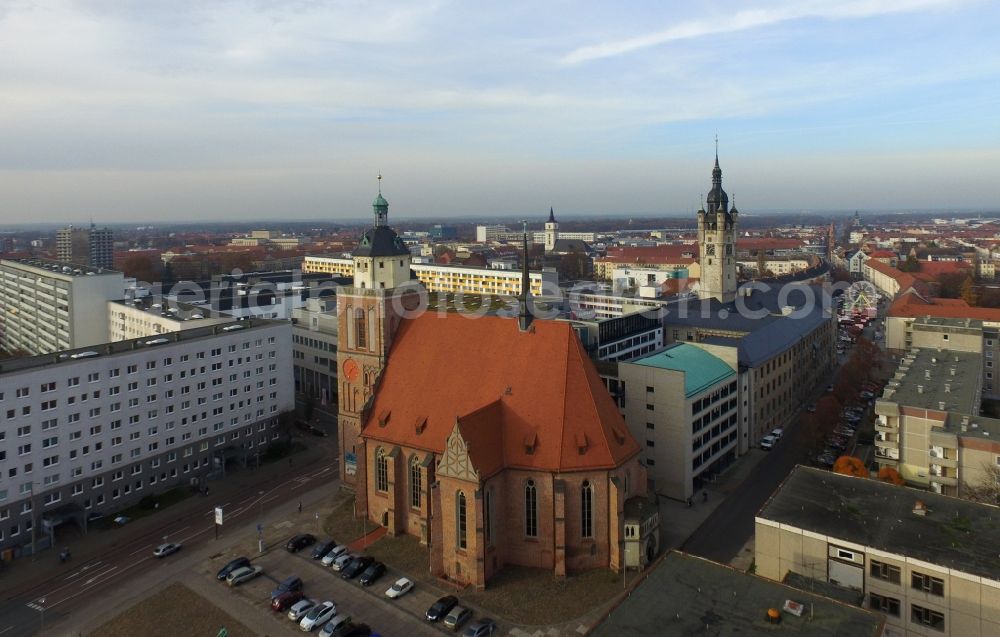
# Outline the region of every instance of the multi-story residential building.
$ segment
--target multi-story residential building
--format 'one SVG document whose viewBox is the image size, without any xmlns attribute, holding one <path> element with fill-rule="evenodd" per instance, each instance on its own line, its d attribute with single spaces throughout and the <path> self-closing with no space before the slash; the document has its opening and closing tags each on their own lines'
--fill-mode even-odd
<svg viewBox="0 0 1000 637">
<path fill-rule="evenodd" d="M 780 276 L 790 274 L 808 269 L 813 265 L 808 258 L 800 257 L 784 257 L 780 258 L 772 257 L 767 257 L 764 262 L 764 270 L 776 276 Z M 758 271 L 760 263 L 755 259 L 750 260 L 739 260 L 737 264 L 742 274 L 746 276 L 753 276 L 760 277 L 764 275 Z"/>
<path fill-rule="evenodd" d="M 636 440 L 640 442 L 643 458 L 658 493 L 682 500 L 689 498 L 702 486 L 703 477 L 723 468 L 738 457 L 739 407 L 736 370 L 721 359 L 702 349 L 686 343 L 677 343 L 660 352 L 618 365 L 618 372 L 624 403 L 625 420 Z"/>
<path fill-rule="evenodd" d="M 985 637 L 1000 634 L 1000 558 L 996 549 L 1000 536 L 996 522 L 1000 508 L 871 480 L 800 466 L 795 468 L 756 516 L 755 541 L 756 574 L 782 582 L 789 573 L 851 589 L 863 596 L 865 607 L 885 615 L 887 637 L 946 635 L 961 637 Z"/>
<path fill-rule="evenodd" d="M 318 400 L 323 405 L 337 405 L 337 362 L 338 320 L 336 314 L 336 298 L 331 296 L 320 298 L 310 298 L 303 307 L 292 310 L 292 334 L 295 387 L 296 391 Z"/>
<path fill-rule="evenodd" d="M 885 320 L 886 348 L 897 356 L 903 354 L 913 347 L 930 347 L 978 353 L 982 355 L 983 395 L 991 399 L 1000 396 L 1000 357 L 1000 310 L 994 308 L 972 307 L 960 299 L 926 299 L 913 292 L 900 295 L 890 307 Z"/>
<path fill-rule="evenodd" d="M 114 263 L 113 238 L 112 231 L 108 228 L 98 229 L 92 223 L 89 228 L 75 228 L 71 226 L 57 231 L 56 241 L 58 260 L 64 263 L 95 268 L 108 269 L 112 268 Z"/>
<path fill-rule="evenodd" d="M 158 296 L 148 296 L 108 302 L 108 342 L 114 342 L 170 333 L 213 325 L 232 323 L 236 321 L 235 317 L 218 313 L 206 308 L 180 303 L 171 303 Z"/>
<path fill-rule="evenodd" d="M 73 267 L 66 264 L 36 259 L 0 260 L 0 350 L 36 355 L 106 342 L 108 332 L 108 302 L 125 296 L 125 280 L 122 273 L 83 266 Z"/>
<path fill-rule="evenodd" d="M 969 486 L 978 486 L 990 479 L 988 468 L 996 465 L 1000 454 L 1000 420 L 980 416 L 982 365 L 982 354 L 972 352 L 940 349 L 932 346 L 923 348 L 914 347 L 902 359 L 893 377 L 876 403 L 876 460 L 880 467 L 893 467 L 910 484 L 948 495 L 964 496 Z M 938 338 L 964 336 L 952 331 L 938 334 Z M 966 335 L 972 341 L 978 336 Z"/>
<path fill-rule="evenodd" d="M 605 256 L 594 259 L 594 275 L 597 280 L 612 280 L 615 271 L 622 269 L 653 270 L 668 272 L 679 270 L 686 271 L 689 278 L 699 279 L 701 270 L 698 258 L 698 246 L 687 244 L 648 246 L 639 247 L 621 246 L 607 248 Z"/>
<path fill-rule="evenodd" d="M 661 316 L 660 311 L 668 305 L 668 300 L 644 298 L 636 296 L 617 294 L 610 290 L 589 289 L 587 290 L 569 290 L 565 295 L 566 312 L 570 317 L 588 320 L 604 320 L 620 317 L 639 312 L 654 316 Z"/>
<path fill-rule="evenodd" d="M 503 241 L 508 242 L 520 242 L 523 236 L 523 232 L 509 229 L 506 225 L 497 224 L 495 225 L 477 225 L 476 230 L 476 242 L 481 243 L 486 243 Z M 598 233 L 582 231 L 559 231 L 557 228 L 558 238 L 588 242 L 595 242 L 599 237 Z M 546 244 L 547 232 L 545 230 L 529 232 L 529 239 L 532 243 L 542 245 Z"/>
<path fill-rule="evenodd" d="M 465 266 L 411 263 L 410 269 L 429 292 L 450 293 L 460 292 L 481 295 L 516 296 L 521 293 L 521 271 Z M 351 258 L 307 256 L 303 264 L 303 273 L 318 273 L 335 274 L 339 276 L 354 276 L 354 262 Z M 555 269 L 546 268 L 540 271 L 530 272 L 531 292 L 534 296 L 550 295 L 558 291 L 558 274 Z"/>
<path fill-rule="evenodd" d="M 287 322 L 246 321 L 172 333 L 169 337 L 145 338 L 62 352 L 58 357 L 46 356 L 13 359 L 0 362 L 0 411 L 5 425 L 0 430 L 0 548 L 17 547 L 30 543 L 31 536 L 50 537 L 55 526 L 74 519 L 85 530 L 85 517 L 94 512 L 106 513 L 126 508 L 145 495 L 188 483 L 220 469 L 225 462 L 251 463 L 267 444 L 279 436 L 279 416 L 293 409 L 291 327 Z"/>
</svg>

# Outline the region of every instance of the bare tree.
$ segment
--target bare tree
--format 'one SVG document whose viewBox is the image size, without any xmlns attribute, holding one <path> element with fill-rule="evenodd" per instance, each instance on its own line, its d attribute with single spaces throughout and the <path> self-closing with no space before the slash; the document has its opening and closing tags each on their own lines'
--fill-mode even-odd
<svg viewBox="0 0 1000 637">
<path fill-rule="evenodd" d="M 966 499 L 982 503 L 994 505 L 1000 505 L 1000 466 L 986 461 L 982 461 L 982 468 L 983 477 L 979 483 L 974 485 L 964 484 L 963 497 Z"/>
</svg>

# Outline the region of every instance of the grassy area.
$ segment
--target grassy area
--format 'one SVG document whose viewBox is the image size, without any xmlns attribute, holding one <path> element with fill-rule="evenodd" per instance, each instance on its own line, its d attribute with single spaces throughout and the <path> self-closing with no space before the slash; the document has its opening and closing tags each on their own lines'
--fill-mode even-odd
<svg viewBox="0 0 1000 637">
<path fill-rule="evenodd" d="M 173 637 L 184 635 L 215 636 L 223 625 L 227 629 L 229 637 L 255 637 L 257 633 L 239 622 L 234 618 L 182 584 L 175 583 L 126 610 L 91 633 L 90 637 L 133 637 L 140 634 L 146 637 Z"/>
<path fill-rule="evenodd" d="M 179 486 L 160 494 L 144 497 L 139 503 L 106 518 L 107 523 L 117 515 L 123 515 L 131 520 L 135 520 L 152 514 L 178 503 L 194 494 L 188 486 Z"/>
<path fill-rule="evenodd" d="M 353 510 L 354 498 L 352 494 L 346 493 L 341 493 L 336 498 L 331 512 L 323 522 L 323 530 L 330 537 L 334 538 L 337 542 L 346 544 L 362 537 L 366 532 L 371 532 L 376 527 L 370 521 L 365 526 L 362 520 L 355 518 Z"/>
<path fill-rule="evenodd" d="M 394 538 L 386 536 L 378 540 L 366 549 L 366 553 L 400 571 L 415 580 L 434 584 L 434 579 L 429 573 L 429 555 L 427 546 L 422 546 L 416 537 L 406 535 Z"/>
</svg>

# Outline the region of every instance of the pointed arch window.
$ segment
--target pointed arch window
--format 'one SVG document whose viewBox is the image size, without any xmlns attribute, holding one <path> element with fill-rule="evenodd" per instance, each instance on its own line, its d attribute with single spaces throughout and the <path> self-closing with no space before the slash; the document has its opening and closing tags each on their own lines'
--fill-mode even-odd
<svg viewBox="0 0 1000 637">
<path fill-rule="evenodd" d="M 421 499 L 422 481 L 420 467 L 420 459 L 416 454 L 411 458 L 410 465 L 410 506 L 418 509 L 421 505 Z"/>
<path fill-rule="evenodd" d="M 493 527 L 492 525 L 494 514 L 493 508 L 494 504 L 494 499 L 492 489 L 486 489 L 484 495 L 484 531 L 486 544 L 489 546 L 493 546 Z"/>
<path fill-rule="evenodd" d="M 387 469 L 387 461 L 384 448 L 379 447 L 376 452 L 376 487 L 378 491 L 382 491 L 384 492 L 388 490 Z"/>
<path fill-rule="evenodd" d="M 528 537 L 538 537 L 538 531 L 537 491 L 534 481 L 529 479 L 525 485 L 524 494 L 525 522 L 525 535 Z"/>
<path fill-rule="evenodd" d="M 355 324 L 355 331 L 356 347 L 359 349 L 367 349 L 367 329 L 365 313 L 363 309 L 359 308 L 355 310 L 354 320 Z"/>
<path fill-rule="evenodd" d="M 466 503 L 466 498 L 463 492 L 458 491 L 456 500 L 456 517 L 457 545 L 459 549 L 463 549 L 467 548 L 467 526 Z"/>
<path fill-rule="evenodd" d="M 582 537 L 587 538 L 593 537 L 593 485 L 588 481 L 584 481 L 581 490 L 581 533 Z"/>
</svg>

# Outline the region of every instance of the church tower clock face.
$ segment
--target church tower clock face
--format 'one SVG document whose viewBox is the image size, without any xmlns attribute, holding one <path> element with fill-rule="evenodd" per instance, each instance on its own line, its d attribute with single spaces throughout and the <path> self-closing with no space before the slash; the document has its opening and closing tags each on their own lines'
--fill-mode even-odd
<svg viewBox="0 0 1000 637">
<path fill-rule="evenodd" d="M 356 382 L 360 373 L 360 367 L 354 359 L 348 358 L 343 365 L 343 372 L 346 380 L 352 383 Z"/>
<path fill-rule="evenodd" d="M 706 246 L 706 251 L 707 255 L 712 256 L 714 256 L 716 252 L 716 249 L 714 244 L 709 244 L 707 245 Z"/>
</svg>

